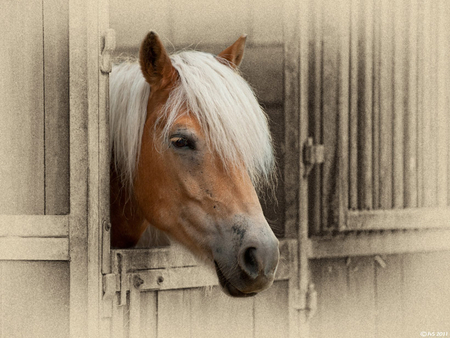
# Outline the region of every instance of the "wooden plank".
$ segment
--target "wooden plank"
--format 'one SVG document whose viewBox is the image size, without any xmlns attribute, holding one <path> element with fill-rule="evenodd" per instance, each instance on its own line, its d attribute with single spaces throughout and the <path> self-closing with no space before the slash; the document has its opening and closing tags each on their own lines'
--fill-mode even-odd
<svg viewBox="0 0 450 338">
<path fill-rule="evenodd" d="M 369 338 L 375 338 L 376 330 L 376 307 L 374 273 L 374 261 L 372 257 L 354 257 L 346 261 L 347 273 L 347 288 L 346 292 L 347 296 L 345 300 L 347 305 L 345 311 L 346 321 L 348 324 L 344 327 L 347 337 L 354 337 L 363 336 Z"/>
<path fill-rule="evenodd" d="M 112 271 L 114 273 L 120 273 L 120 263 L 118 257 L 120 254 L 122 262 L 126 262 L 125 266 L 126 272 L 131 272 L 139 270 L 158 269 L 165 269 L 181 267 L 190 267 L 205 266 L 204 262 L 200 261 L 189 251 L 180 245 L 172 245 L 174 246 L 149 249 L 111 250 L 114 257 Z M 279 245 L 280 255 L 279 265 L 277 271 L 277 276 L 282 279 L 289 275 L 289 266 L 291 251 L 291 243 L 295 246 L 297 242 L 291 239 L 280 239 Z"/>
<path fill-rule="evenodd" d="M 323 144 L 323 139 L 322 92 L 323 52 L 322 44 L 323 38 L 323 24 L 322 1 L 320 0 L 314 2 L 311 11 L 314 15 L 312 36 L 314 36 L 314 44 L 311 53 L 313 53 L 313 57 L 311 57 L 313 64 L 313 73 L 311 76 L 314 87 L 312 90 L 310 101 L 312 102 L 314 109 L 313 116 L 314 142 L 317 144 Z M 311 233 L 316 234 L 320 234 L 322 230 L 322 199 L 321 195 L 322 187 L 322 166 L 314 166 L 312 174 L 313 175 L 312 182 L 311 193 L 313 197 L 311 212 L 312 212 L 311 219 L 312 221 L 310 225 Z"/>
<path fill-rule="evenodd" d="M 328 337 L 345 338 L 349 337 L 346 331 L 349 319 L 346 312 L 342 309 L 348 309 L 349 304 L 347 300 L 347 268 L 345 263 L 345 259 L 329 259 L 325 260 L 313 260 L 310 262 L 312 279 L 315 283 L 315 287 L 317 291 L 317 302 L 318 307 L 315 316 L 311 318 L 310 329 L 312 337 Z"/>
<path fill-rule="evenodd" d="M 404 65 L 405 61 L 404 51 L 405 47 L 404 41 L 405 29 L 405 17 L 404 12 L 406 9 L 402 7 L 402 1 L 393 1 L 394 11 L 394 87 L 393 133 L 393 208 L 404 208 L 404 146 L 404 117 L 405 113 L 404 109 L 405 91 L 404 73 L 405 69 Z"/>
<path fill-rule="evenodd" d="M 285 117 L 284 124 L 285 133 L 284 148 L 284 156 L 285 160 L 284 169 L 284 181 L 285 187 L 290 187 L 285 192 L 285 237 L 295 238 L 297 235 L 297 226 L 299 217 L 298 208 L 299 185 L 298 181 L 300 176 L 300 159 L 299 155 L 300 149 L 299 131 L 300 103 L 300 40 L 298 26 L 299 9 L 295 1 L 287 1 L 284 7 L 284 23 L 283 27 L 284 43 L 284 110 Z"/>
<path fill-rule="evenodd" d="M 217 277 L 213 269 L 208 266 L 190 266 L 192 267 L 169 268 L 154 269 L 137 272 L 133 275 L 138 277 L 144 281 L 140 289 L 143 290 L 166 290 L 190 288 L 218 285 Z M 287 280 L 290 276 L 288 270 L 282 268 L 277 271 L 275 280 Z"/>
<path fill-rule="evenodd" d="M 141 312 L 141 292 L 139 288 L 134 285 L 132 279 L 130 282 L 129 309 L 129 337 L 139 337 L 141 332 L 141 320 L 140 316 Z"/>
<path fill-rule="evenodd" d="M 360 75 L 360 78 L 363 83 L 361 102 L 359 110 L 362 117 L 360 126 L 362 134 L 361 145 L 361 167 L 360 204 L 360 208 L 364 210 L 368 210 L 373 208 L 373 164 L 372 160 L 373 152 L 373 110 L 372 112 L 373 104 L 373 1 L 366 1 L 359 9 L 363 12 L 360 14 L 363 18 L 360 22 L 360 34 L 363 35 L 359 37 L 361 45 L 360 56 L 363 58 L 361 67 L 363 71 Z"/>
<path fill-rule="evenodd" d="M 380 19 L 381 30 L 380 49 L 381 56 L 380 63 L 380 151 L 380 174 L 379 178 L 380 182 L 380 209 L 390 209 L 392 206 L 392 132 L 392 101 L 393 81 L 392 77 L 393 69 L 393 56 L 392 18 L 390 4 L 393 2 L 386 0 L 382 0 L 380 3 L 381 14 Z"/>
<path fill-rule="evenodd" d="M 97 103 L 92 107 L 89 101 L 89 88 L 96 87 L 98 83 L 87 82 L 92 78 L 88 73 L 88 65 L 90 61 L 88 49 L 89 38 L 96 40 L 97 27 L 92 21 L 92 12 L 89 16 L 89 3 L 85 0 L 72 0 L 69 4 L 69 79 L 70 93 L 69 97 L 70 115 L 70 219 L 69 227 L 70 253 L 71 262 L 70 267 L 70 337 L 88 337 L 88 297 L 89 293 L 88 248 L 88 183 L 89 175 L 88 171 L 89 159 L 88 136 L 89 114 L 92 109 L 98 109 Z M 91 52 L 96 54 L 98 59 L 98 50 L 94 49 Z"/>
<path fill-rule="evenodd" d="M 0 337 L 68 337 L 69 321 L 69 269 L 68 262 L 47 262 L 37 261 L 29 262 L 7 261 L 0 261 L 0 318 Z"/>
<path fill-rule="evenodd" d="M 386 211 L 382 210 L 354 212 L 349 213 L 348 224 L 348 230 L 354 230 L 407 229 L 442 228 L 446 228 L 450 227 L 450 208 L 418 208 L 416 209 L 411 208 L 407 209 L 403 209 Z"/>
<path fill-rule="evenodd" d="M 408 253 L 417 252 L 441 251 L 450 249 L 450 230 L 418 230 L 416 231 L 402 231 L 375 233 L 350 234 L 337 236 L 330 239 L 320 238 L 315 237 L 311 239 L 309 250 L 309 258 L 316 258 L 359 256 L 367 255 Z"/>
<path fill-rule="evenodd" d="M 350 7 L 348 1 L 344 0 L 339 1 L 340 22 L 338 27 L 340 38 L 340 43 L 338 60 L 339 64 L 338 77 L 339 75 L 338 92 L 338 139 L 337 143 L 338 149 L 338 178 L 337 187 L 339 194 L 336 208 L 338 208 L 336 220 L 338 229 L 341 230 L 346 227 L 346 221 L 349 204 L 349 186 L 348 182 L 349 176 L 349 94 L 350 54 L 350 50 L 351 46 L 350 41 Z"/>
<path fill-rule="evenodd" d="M 158 337 L 177 337 L 182 338 L 187 337 L 191 337 L 191 327 L 192 323 L 190 319 L 192 313 L 191 308 L 191 298 L 188 290 L 173 290 L 167 291 L 158 292 L 158 321 L 157 325 L 158 331 Z"/>
<path fill-rule="evenodd" d="M 323 143 L 325 147 L 325 161 L 322 165 L 322 190 L 321 194 L 322 202 L 322 227 L 324 231 L 330 230 L 334 230 L 338 222 L 338 211 L 337 204 L 339 196 L 339 192 L 337 188 L 338 180 L 336 173 L 339 166 L 339 162 L 337 154 L 338 130 L 338 83 L 339 61 L 338 59 L 340 46 L 338 29 L 339 25 L 339 16 L 335 14 L 340 12 L 339 4 L 334 1 L 323 1 L 322 9 L 323 13 L 323 74 L 322 85 Z"/>
<path fill-rule="evenodd" d="M 214 287 L 211 289 L 200 288 L 189 290 L 189 299 L 191 315 L 190 320 L 190 337 L 202 338 L 215 337 L 219 338 L 234 337 L 254 337 L 254 307 L 255 297 L 238 299 L 228 297 L 221 291 L 219 287 Z"/>
<path fill-rule="evenodd" d="M 52 216 L 54 215 L 0 215 L 0 237 L 8 236 L 31 237 L 63 237 L 68 236 L 68 216 L 62 215 Z"/>
<path fill-rule="evenodd" d="M 125 317 L 124 313 L 126 308 L 126 306 L 122 306 L 118 304 L 120 304 L 120 296 L 116 293 L 113 306 L 112 321 L 111 320 L 112 325 L 111 330 L 112 334 L 112 338 L 124 338 L 125 336 Z"/>
<path fill-rule="evenodd" d="M 380 109 L 380 94 L 381 90 L 380 86 L 381 62 L 381 18 L 380 20 L 381 10 L 380 6 L 375 5 L 373 8 L 373 81 L 373 119 L 372 162 L 373 171 L 372 184 L 373 185 L 372 192 L 373 197 L 372 209 L 380 209 L 380 116 L 382 113 Z"/>
<path fill-rule="evenodd" d="M 422 123 L 421 127 L 422 131 L 422 144 L 423 158 L 422 175 L 423 185 L 422 194 L 423 206 L 428 207 L 435 206 L 436 200 L 436 179 L 435 165 L 432 165 L 435 161 L 434 151 L 435 145 L 433 141 L 432 119 L 433 109 L 433 104 L 432 99 L 433 93 L 436 89 L 433 85 L 433 76 L 434 78 L 432 62 L 434 52 L 432 49 L 433 46 L 432 41 L 433 34 L 431 29 L 433 20 L 431 12 L 431 7 L 430 3 L 424 3 L 423 20 L 423 48 L 424 52 L 423 59 L 424 63 L 423 68 L 423 102 Z"/>
<path fill-rule="evenodd" d="M 350 96 L 349 129 L 349 207 L 352 211 L 358 209 L 359 202 L 358 199 L 358 149 L 358 118 L 359 120 L 358 107 L 359 98 L 358 91 L 358 63 L 359 61 L 358 54 L 358 2 L 352 0 L 350 9 L 351 13 L 350 14 Z"/>
<path fill-rule="evenodd" d="M 445 33 L 448 28 L 448 17 L 445 16 L 445 10 L 446 2 L 440 0 L 436 6 L 437 11 L 436 15 L 437 29 L 437 36 L 436 40 L 437 48 L 437 85 L 438 89 L 436 95 L 437 114 L 435 122 L 436 124 L 437 166 L 437 173 L 436 177 L 437 187 L 437 206 L 446 206 L 448 203 L 448 189 L 447 191 L 449 177 L 448 166 L 448 147 L 449 149 L 448 124 L 449 116 L 448 106 L 446 106 L 446 99 L 449 95 L 448 78 L 446 77 L 448 65 L 448 49 Z"/>
<path fill-rule="evenodd" d="M 0 8 L 3 18 L 0 23 L 0 29 L 2 33 L 0 39 L 1 54 L 0 73 L 2 77 L 0 84 L 0 93 L 2 93 L 2 104 L 0 110 L 2 121 L 0 125 L 0 137 L 2 144 L 0 148 L 0 185 L 2 189 L 0 196 L 0 214 L 44 214 L 45 201 L 44 196 L 44 103 L 43 68 L 42 1 L 29 1 L 26 5 L 13 1 L 2 1 Z"/>
<path fill-rule="evenodd" d="M 204 266 L 200 266 L 196 267 L 175 268 L 167 269 L 162 269 L 142 271 L 135 275 L 144 280 L 140 290 L 163 290 L 180 289 L 206 286 L 217 285 L 218 283 L 217 278 L 213 270 Z"/>
<path fill-rule="evenodd" d="M 275 282 L 273 286 L 255 297 L 254 304 L 254 337 L 262 338 L 283 337 L 288 337 L 289 333 L 289 329 L 288 296 L 288 282 L 282 281 L 284 282 Z"/>
<path fill-rule="evenodd" d="M 449 323 L 448 319 L 450 315 L 450 305 L 448 301 L 450 295 L 448 267 L 448 263 L 450 256 L 449 252 L 435 252 L 423 254 L 405 255 L 403 259 L 403 267 L 402 271 L 403 275 L 402 291 L 404 327 L 404 336 L 410 337 L 422 331 L 447 331 Z M 435 327 L 436 329 L 429 329 Z"/>
<path fill-rule="evenodd" d="M 417 137 L 417 207 L 423 207 L 424 205 L 423 196 L 424 198 L 423 187 L 424 182 L 423 179 L 424 155 L 423 147 L 424 145 L 423 124 L 423 120 L 424 116 L 423 112 L 425 108 L 424 103 L 424 67 L 425 63 L 424 56 L 425 58 L 424 43 L 424 8 L 423 10 L 424 3 L 421 1 L 418 2 L 417 25 L 417 71 Z"/>
<path fill-rule="evenodd" d="M 0 260 L 59 260 L 64 261 L 69 260 L 69 243 L 68 238 L 64 237 L 60 238 L 44 237 L 46 238 L 32 237 L 0 237 Z"/>
<path fill-rule="evenodd" d="M 391 255 L 381 257 L 385 263 L 385 267 L 375 263 L 376 302 L 377 304 L 377 314 L 376 318 L 377 332 L 378 337 L 402 337 L 404 334 L 404 328 L 402 308 L 403 260 L 403 255 Z"/>
<path fill-rule="evenodd" d="M 294 337 L 298 329 L 298 336 L 309 336 L 309 326 L 306 307 L 307 301 L 307 292 L 310 281 L 309 272 L 309 263 L 307 253 L 307 245 L 309 233 L 309 212 L 310 208 L 309 197 L 309 181 L 307 175 L 307 169 L 304 162 L 300 160 L 298 210 L 299 215 L 298 218 L 299 222 L 297 231 L 296 242 L 292 240 L 289 244 L 289 258 L 287 262 L 290 266 L 288 271 L 290 276 L 289 293 L 289 303 L 291 306 L 289 310 L 289 336 Z M 297 5 L 299 24 L 297 27 L 300 41 L 299 67 L 300 85 L 300 99 L 299 104 L 300 108 L 299 127 L 299 141 L 301 145 L 306 144 L 309 136 L 309 106 L 308 102 L 309 82 L 309 72 L 308 68 L 309 64 L 309 41 L 310 37 L 309 28 L 310 13 L 309 4 L 294 1 Z M 304 159 L 304 147 L 300 147 L 300 159 Z M 293 262 L 298 262 L 298 266 L 294 266 Z M 293 306 L 294 302 L 298 302 Z M 278 272 L 281 273 L 282 269 Z"/>
<path fill-rule="evenodd" d="M 445 57 L 450 60 L 450 20 L 448 19 L 450 16 L 450 7 L 447 3 L 444 9 L 444 16 L 446 19 L 444 22 L 446 35 L 445 33 Z M 450 86 L 450 81 L 447 79 L 450 79 L 450 66 L 446 63 L 446 90 L 449 90 Z M 450 173 L 450 145 L 447 148 L 447 172 Z M 450 205 L 450 179 L 448 179 L 447 184 L 448 188 L 447 193 L 448 198 L 447 205 Z M 447 135 L 450 134 L 450 119 L 447 117 Z M 446 103 L 446 107 L 450 106 L 450 96 L 447 96 Z"/>
<path fill-rule="evenodd" d="M 45 214 L 69 214 L 69 209 L 69 57 L 68 24 L 68 2 L 61 3 L 56 0 L 44 0 L 43 5 L 44 63 L 45 111 Z"/>
<path fill-rule="evenodd" d="M 141 292 L 141 307 L 140 318 L 141 322 L 140 325 L 141 329 L 140 333 L 140 337 L 144 338 L 156 338 L 157 336 L 157 292 Z"/>
<path fill-rule="evenodd" d="M 405 148 L 404 173 L 404 207 L 418 207 L 417 166 L 417 160 L 418 140 L 417 136 L 418 122 L 418 99 L 417 94 L 418 86 L 418 36 L 418 5 L 416 0 L 412 0 L 406 9 L 409 13 L 408 42 L 408 54 L 407 83 L 407 99 L 405 119 L 405 137 L 404 144 Z"/>
</svg>

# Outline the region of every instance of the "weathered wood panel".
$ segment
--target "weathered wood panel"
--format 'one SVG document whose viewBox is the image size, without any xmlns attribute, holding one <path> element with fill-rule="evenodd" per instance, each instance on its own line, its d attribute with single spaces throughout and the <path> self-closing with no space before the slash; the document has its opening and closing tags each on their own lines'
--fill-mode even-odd
<svg viewBox="0 0 450 338">
<path fill-rule="evenodd" d="M 448 331 L 448 320 L 450 313 L 448 280 L 449 274 L 447 270 L 450 252 L 443 252 L 385 256 L 381 257 L 375 256 L 315 260 L 311 261 L 312 277 L 319 295 L 318 304 L 318 311 L 311 323 L 311 336 L 315 338 L 324 337 L 409 337 L 418 336 L 423 331 Z"/>
<path fill-rule="evenodd" d="M 117 39 L 117 44 L 126 48 L 134 48 L 139 45 L 146 32 L 152 29 L 158 32 L 165 42 L 178 46 L 194 46 L 199 43 L 221 45 L 236 40 L 241 34 L 248 33 L 249 44 L 277 44 L 282 42 L 283 36 L 283 2 L 274 0 L 251 2 L 233 0 L 222 2 L 216 1 L 212 2 L 207 0 L 188 2 L 182 0 L 164 1 L 159 0 L 150 2 L 143 0 L 135 0 L 132 5 L 116 0 L 111 0 L 111 26 L 118 32 Z"/>
<path fill-rule="evenodd" d="M 270 289 L 252 298 L 234 299 L 224 295 L 219 286 L 172 290 L 145 292 L 133 291 L 129 296 L 126 306 L 115 308 L 112 320 L 113 325 L 112 330 L 114 337 L 187 337 L 197 338 L 222 337 L 265 337 L 278 338 L 287 337 L 289 333 L 288 310 L 288 281 L 277 281 Z M 137 310 L 140 314 L 136 317 Z M 131 294 L 137 292 L 135 296 Z"/>
<path fill-rule="evenodd" d="M 22 3 L 15 1 L 2 1 L 0 8 L 3 18 L 9 18 L 0 20 L 0 29 L 2 33 L 0 39 L 2 61 L 0 65 L 0 72 L 1 76 L 0 85 L 1 104 L 0 111 L 1 118 L 0 131 L 2 145 L 0 149 L 0 185 L 2 189 L 0 196 L 0 214 L 44 214 L 44 91 L 43 42 L 42 29 L 43 25 L 42 10 L 42 1 L 33 1 Z"/>
<path fill-rule="evenodd" d="M 53 215 L 60 214 L 67 214 L 69 210 L 69 82 L 69 53 L 68 30 L 68 2 L 60 2 L 56 0 L 44 0 L 43 5 L 44 74 L 45 100 L 45 213 Z"/>
<path fill-rule="evenodd" d="M 254 337 L 264 338 L 289 337 L 289 326 L 288 291 L 288 282 L 284 281 L 278 281 L 269 289 L 257 296 L 254 301 Z"/>
<path fill-rule="evenodd" d="M 0 337 L 4 338 L 25 337 L 69 337 L 69 268 L 67 262 L 22 262 L 0 261 Z"/>
<path fill-rule="evenodd" d="M 309 113 L 314 125 L 310 130 L 311 134 L 325 145 L 325 162 L 320 170 L 316 169 L 310 182 L 312 186 L 310 199 L 313 203 L 314 216 L 310 218 L 310 231 L 316 235 L 331 230 L 349 230 L 347 220 L 348 210 L 377 210 L 434 207 L 445 208 L 449 203 L 448 192 L 449 144 L 448 140 L 449 126 L 447 101 L 450 92 L 449 81 L 445 79 L 449 66 L 444 61 L 449 53 L 448 34 L 450 19 L 447 15 L 450 5 L 443 1 L 427 2 L 411 0 L 389 2 L 383 1 L 354 1 L 331 2 L 323 1 L 313 2 L 310 28 L 313 32 L 310 38 L 310 71 L 313 75 L 309 89 Z M 417 228 L 421 222 L 415 222 Z"/>
</svg>

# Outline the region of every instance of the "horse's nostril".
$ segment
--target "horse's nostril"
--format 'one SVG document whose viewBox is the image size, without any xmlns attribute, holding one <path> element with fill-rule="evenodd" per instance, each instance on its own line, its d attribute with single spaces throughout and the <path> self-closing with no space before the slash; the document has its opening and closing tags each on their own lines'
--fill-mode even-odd
<svg viewBox="0 0 450 338">
<path fill-rule="evenodd" d="M 261 265 L 260 258 L 259 260 L 257 254 L 257 249 L 254 247 L 249 247 L 246 249 L 244 249 L 239 260 L 239 264 L 243 270 L 243 271 L 247 273 L 250 277 L 255 278 L 259 275 Z"/>
</svg>

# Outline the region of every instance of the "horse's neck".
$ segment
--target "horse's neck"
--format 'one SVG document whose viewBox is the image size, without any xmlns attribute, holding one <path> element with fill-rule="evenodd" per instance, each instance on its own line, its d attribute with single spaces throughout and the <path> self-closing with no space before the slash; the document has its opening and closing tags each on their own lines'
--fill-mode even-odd
<svg viewBox="0 0 450 338">
<path fill-rule="evenodd" d="M 112 227 L 111 234 L 111 246 L 118 248 L 126 248 L 135 246 L 146 227 L 145 220 L 131 195 L 130 197 L 127 189 L 122 186 L 120 178 L 112 165 L 110 180 L 110 201 L 111 205 L 110 209 L 111 223 Z"/>
<path fill-rule="evenodd" d="M 149 224 L 147 220 L 143 217 L 133 197 L 129 195 L 128 190 L 122 186 L 121 181 L 112 165 L 111 172 L 110 192 L 111 214 L 111 222 L 112 226 L 111 235 L 111 245 L 116 248 L 145 247 L 165 246 L 169 244 L 170 242 L 166 235 Z"/>
</svg>

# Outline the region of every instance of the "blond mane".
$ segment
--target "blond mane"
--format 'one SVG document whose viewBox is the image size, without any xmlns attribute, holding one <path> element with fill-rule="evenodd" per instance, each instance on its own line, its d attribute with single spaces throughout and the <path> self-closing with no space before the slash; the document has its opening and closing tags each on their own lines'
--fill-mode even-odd
<svg viewBox="0 0 450 338">
<path fill-rule="evenodd" d="M 246 167 L 254 185 L 258 190 L 264 186 L 273 184 L 275 163 L 267 116 L 261 108 L 251 88 L 238 72 L 220 62 L 211 54 L 193 51 L 185 51 L 171 55 L 171 61 L 179 76 L 179 80 L 169 97 L 159 116 L 157 123 L 164 123 L 163 133 L 155 135 L 163 145 L 168 138 L 170 129 L 181 111 L 187 111 L 198 120 L 206 136 L 207 144 L 222 160 L 226 167 L 240 163 Z M 139 152 L 145 120 L 150 87 L 145 80 L 137 62 L 124 62 L 114 66 L 110 78 L 110 119 L 111 151 L 117 171 L 120 175 L 124 185 L 132 189 L 134 173 L 139 157 Z"/>
</svg>

